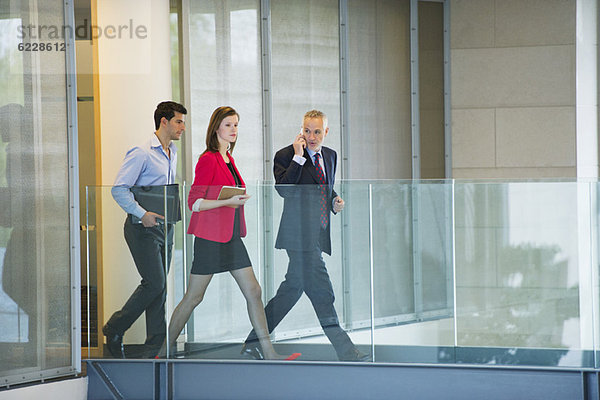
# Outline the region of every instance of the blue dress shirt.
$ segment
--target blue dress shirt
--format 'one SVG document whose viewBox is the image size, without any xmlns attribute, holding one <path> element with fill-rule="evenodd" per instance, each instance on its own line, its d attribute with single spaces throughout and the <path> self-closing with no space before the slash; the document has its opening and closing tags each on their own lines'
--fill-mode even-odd
<svg viewBox="0 0 600 400">
<path fill-rule="evenodd" d="M 151 138 L 141 146 L 136 146 L 130 149 L 127 153 L 115 180 L 114 186 L 111 191 L 113 197 L 124 211 L 141 219 L 146 212 L 135 200 L 130 188 L 133 186 L 152 186 L 165 185 L 175 183 L 175 179 L 177 160 L 177 149 L 172 141 L 169 146 L 171 157 L 165 152 L 156 134 L 153 134 Z"/>
</svg>

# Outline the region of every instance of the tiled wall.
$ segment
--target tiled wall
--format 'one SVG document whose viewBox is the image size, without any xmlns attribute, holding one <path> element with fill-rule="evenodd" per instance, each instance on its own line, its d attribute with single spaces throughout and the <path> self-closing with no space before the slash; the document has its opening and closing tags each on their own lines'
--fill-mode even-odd
<svg viewBox="0 0 600 400">
<path fill-rule="evenodd" d="M 523 178 L 576 177 L 575 70 L 575 54 L 576 0 L 453 0 L 451 4 L 451 72 L 453 178 Z"/>
<path fill-rule="evenodd" d="M 451 78 L 453 178 L 523 178 L 576 177 L 579 164 L 577 156 L 576 95 L 576 0 L 453 0 L 451 4 Z M 577 186 L 515 184 L 506 185 L 469 185 L 458 193 L 457 207 L 456 258 L 457 332 L 460 345 L 484 345 L 578 349 L 586 346 L 581 336 L 579 298 L 581 287 L 577 272 L 581 265 L 578 253 Z"/>
</svg>

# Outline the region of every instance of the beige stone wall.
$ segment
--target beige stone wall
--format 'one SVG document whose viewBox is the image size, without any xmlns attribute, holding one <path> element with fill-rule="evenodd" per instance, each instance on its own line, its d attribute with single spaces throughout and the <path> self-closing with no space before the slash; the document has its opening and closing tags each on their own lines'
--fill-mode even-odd
<svg viewBox="0 0 600 400">
<path fill-rule="evenodd" d="M 120 309 L 140 282 L 140 278 L 123 237 L 123 224 L 125 214 L 112 198 L 110 190 L 127 150 L 151 137 L 154 130 L 153 114 L 158 102 L 171 99 L 171 74 L 169 52 L 169 3 L 164 0 L 139 0 L 124 2 L 116 0 L 104 0 L 97 3 L 97 14 L 98 26 L 127 25 L 132 18 L 134 26 L 147 26 L 147 37 L 142 39 L 113 39 L 101 36 L 98 41 L 100 120 L 101 142 L 102 187 L 96 189 L 96 196 L 101 199 L 102 207 L 101 223 L 103 248 L 103 291 L 102 295 L 104 315 L 102 321 L 106 322 L 114 312 Z M 123 338 L 125 343 L 143 343 L 145 336 L 145 317 L 141 316 Z"/>
<path fill-rule="evenodd" d="M 451 4 L 451 78 L 453 178 L 521 178 L 576 177 L 576 83 L 575 56 L 576 0 L 453 0 Z"/>
<path fill-rule="evenodd" d="M 451 0 L 451 85 L 453 178 L 504 178 L 508 179 L 593 176 L 597 170 L 596 85 L 595 73 L 595 9 L 587 10 L 593 1 L 581 0 Z M 493 183 L 457 184 L 455 253 L 456 257 L 457 342 L 464 346 L 540 347 L 570 349 L 591 348 L 591 297 L 588 286 L 590 268 L 588 244 L 590 219 L 587 186 L 574 183 Z M 582 46 L 582 27 L 589 31 Z"/>
</svg>

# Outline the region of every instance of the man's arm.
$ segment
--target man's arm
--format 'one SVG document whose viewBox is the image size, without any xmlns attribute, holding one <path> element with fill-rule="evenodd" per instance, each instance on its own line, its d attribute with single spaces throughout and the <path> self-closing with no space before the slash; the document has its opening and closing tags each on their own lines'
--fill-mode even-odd
<svg viewBox="0 0 600 400">
<path fill-rule="evenodd" d="M 274 159 L 274 173 L 276 184 L 296 184 L 299 182 L 301 175 L 302 167 L 306 161 L 304 154 L 304 150 L 306 147 L 306 141 L 302 132 L 300 132 L 295 138 L 293 143 L 277 152 Z"/>
<path fill-rule="evenodd" d="M 278 151 L 274 158 L 274 165 L 273 170 L 276 184 L 275 188 L 281 197 L 290 197 L 297 196 L 300 194 L 296 186 L 300 179 L 303 166 L 299 162 L 307 160 L 302 157 L 302 160 L 295 159 L 293 147 L 289 146 Z"/>
<path fill-rule="evenodd" d="M 144 227 L 150 227 L 158 225 L 157 218 L 164 220 L 164 217 L 153 212 L 147 211 L 136 201 L 130 188 L 136 184 L 144 168 L 146 158 L 146 154 L 140 147 L 135 147 L 128 151 L 115 180 L 114 186 L 111 191 L 112 195 L 115 200 L 121 207 L 124 211 L 141 219 L 141 222 Z"/>
<path fill-rule="evenodd" d="M 343 199 L 339 196 L 333 188 L 333 186 L 335 183 L 335 175 L 337 167 L 337 153 L 331 149 L 332 153 L 332 164 L 331 169 L 332 173 L 331 182 L 332 187 L 331 204 L 330 202 L 332 212 L 335 214 L 343 210 L 345 203 Z"/>
<path fill-rule="evenodd" d="M 135 185 L 144 167 L 145 157 L 143 150 L 138 147 L 134 147 L 128 151 L 120 168 L 117 174 L 114 185 L 111 191 L 113 198 L 126 213 L 134 215 L 140 219 L 147 212 L 135 200 L 130 188 Z"/>
<path fill-rule="evenodd" d="M 293 153 L 289 151 L 285 151 L 289 148 L 285 148 L 276 153 L 274 160 L 274 175 L 276 184 L 297 184 L 300 178 L 302 169 L 302 165 L 298 163 L 298 161 L 293 160 Z"/>
</svg>

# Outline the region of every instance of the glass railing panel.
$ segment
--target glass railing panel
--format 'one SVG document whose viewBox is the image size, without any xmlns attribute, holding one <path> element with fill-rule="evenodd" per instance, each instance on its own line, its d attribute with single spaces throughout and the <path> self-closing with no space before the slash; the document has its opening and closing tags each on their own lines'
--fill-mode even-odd
<svg viewBox="0 0 600 400">
<path fill-rule="evenodd" d="M 600 359 L 599 355 L 600 339 L 600 283 L 599 253 L 600 245 L 599 232 L 600 210 L 600 202 L 598 201 L 600 192 L 600 183 L 592 181 L 589 183 L 590 191 L 590 210 L 591 218 L 589 219 L 590 225 L 590 255 L 589 260 L 590 264 L 588 285 L 582 287 L 589 287 L 591 302 L 584 306 L 591 317 L 584 320 L 587 324 L 585 327 L 591 333 L 593 342 L 593 360 L 595 368 L 600 368 Z"/>
<path fill-rule="evenodd" d="M 374 310 L 372 301 L 373 289 L 382 282 L 374 282 L 371 265 L 371 244 L 373 240 L 371 232 L 373 213 L 370 212 L 370 186 L 368 181 L 342 182 L 337 190 L 343 197 L 347 205 L 339 217 L 339 221 L 342 225 L 340 234 L 342 239 L 339 247 L 335 247 L 334 251 L 342 256 L 343 281 L 334 281 L 334 285 L 341 289 L 344 296 L 343 309 L 338 309 L 343 315 L 344 325 L 353 341 L 364 353 L 371 354 L 373 341 L 372 328 Z"/>
<path fill-rule="evenodd" d="M 185 351 L 181 356 L 188 358 L 220 358 L 227 359 L 240 357 L 241 344 L 252 328 L 248 315 L 246 300 L 235 279 L 229 271 L 214 273 L 207 288 L 202 301 L 193 311 L 187 326 L 187 334 L 184 339 L 185 343 Z M 257 234 L 260 223 L 260 216 L 258 211 L 261 204 L 260 188 L 255 185 L 248 184 L 245 192 L 251 196 L 243 208 L 243 218 L 246 228 L 246 234 L 242 240 L 249 259 L 249 265 L 259 283 L 263 274 L 260 267 L 262 235 Z M 203 247 L 198 247 L 199 251 L 195 251 L 194 242 L 198 239 L 192 234 L 188 234 L 187 258 L 190 262 L 187 272 L 189 276 L 195 258 L 206 258 L 217 259 L 216 254 L 208 255 L 202 252 Z M 226 225 L 221 221 L 219 208 L 201 212 L 207 214 L 213 226 L 209 231 L 201 229 L 204 234 L 212 235 L 222 231 Z M 206 277 L 207 270 L 203 269 L 195 272 L 203 272 L 196 277 Z M 219 187 L 211 187 L 207 190 L 219 192 Z M 185 195 L 184 207 L 187 207 L 187 199 L 189 191 Z M 234 213 L 226 218 L 233 221 Z M 212 242 L 224 239 L 215 237 Z M 223 265 L 214 268 L 225 270 Z M 233 212 L 234 208 L 224 207 Z M 240 224 L 242 224 L 242 217 L 240 213 Z M 194 277 L 188 279 L 188 284 Z"/>
<path fill-rule="evenodd" d="M 590 214 L 598 208 L 589 182 L 541 182 L 351 181 L 339 183 L 334 189 L 347 201 L 343 211 L 330 217 L 331 255 L 322 255 L 331 282 L 339 325 L 361 352 L 368 354 L 375 350 L 375 362 L 483 363 L 572 367 L 595 365 L 592 351 L 598 340 L 598 278 L 591 268 L 597 258 L 597 217 Z M 193 309 L 169 356 L 177 358 L 242 359 L 241 346 L 252 328 L 244 297 L 231 273 L 215 273 L 201 303 Z M 88 222 L 96 228 L 88 231 L 90 254 L 97 254 L 88 264 L 97 266 L 98 303 L 96 307 L 99 328 L 120 308 L 141 281 L 122 233 L 125 214 L 112 198 L 110 187 L 89 188 Z M 290 259 L 287 251 L 276 244 L 284 212 L 288 212 L 294 195 L 302 205 L 303 193 L 316 189 L 311 185 L 276 187 L 270 182 L 247 184 L 247 192 L 253 196 L 243 206 L 247 233 L 243 241 L 266 306 L 285 279 Z M 302 351 L 304 360 L 331 361 L 339 359 L 308 297 L 304 293 L 277 313 L 283 316 L 270 336 L 281 355 Z M 191 214 L 187 202 L 189 187 L 181 188 L 183 222 L 176 224 L 170 273 L 167 277 L 167 319 L 171 317 L 189 284 L 193 258 L 207 256 L 194 252 L 194 236 L 187 233 Z M 125 351 L 132 357 L 143 357 L 146 324 L 140 317 L 124 335 Z M 315 241 L 302 221 L 291 230 L 298 243 Z M 211 231 L 223 229 L 218 222 L 212 222 Z"/>
<path fill-rule="evenodd" d="M 542 365 L 557 366 L 590 366 L 591 337 L 583 328 L 583 321 L 590 317 L 581 305 L 592 300 L 581 287 L 587 283 L 581 279 L 586 270 L 584 258 L 589 257 L 589 191 L 586 183 L 568 182 L 514 182 L 510 183 L 456 183 L 455 188 L 455 218 L 457 361 L 473 363 Z M 588 226 L 582 226 L 581 221 L 586 219 Z M 580 251 L 587 248 L 587 254 Z"/>
<path fill-rule="evenodd" d="M 373 224 L 374 303 L 375 311 L 374 325 L 375 361 L 386 362 L 448 362 L 449 353 L 444 348 L 452 345 L 454 338 L 452 276 L 452 186 L 443 182 L 427 181 L 418 182 L 404 181 L 373 181 L 371 185 Z"/>
<path fill-rule="evenodd" d="M 377 325 L 393 324 L 413 319 L 415 311 L 413 257 L 412 204 L 412 187 L 408 185 L 403 185 L 393 181 L 387 183 L 377 183 L 369 184 L 371 191 L 372 238 L 374 279 L 375 315 Z"/>
<path fill-rule="evenodd" d="M 156 219 L 156 226 L 145 228 L 141 220 L 125 213 L 114 199 L 111 186 L 89 186 L 87 190 L 87 220 L 88 274 L 90 278 L 87 311 L 90 321 L 88 327 L 98 326 L 98 348 L 90 347 L 89 355 L 96 358 L 131 358 L 153 358 L 165 340 L 166 327 L 164 308 L 167 301 L 166 284 L 172 275 L 167 273 L 177 255 L 172 246 L 175 230 L 184 224 L 176 223 L 177 215 L 169 210 L 179 208 L 170 203 L 176 201 L 178 188 L 172 192 L 162 188 L 141 187 L 143 193 L 135 196 L 145 198 L 146 207 L 165 217 Z M 120 348 L 119 339 L 114 336 L 122 336 L 123 353 Z M 90 330 L 89 337 L 94 337 Z"/>
<path fill-rule="evenodd" d="M 452 257 L 453 235 L 452 217 L 453 219 L 452 185 L 441 181 L 423 181 L 417 185 L 419 206 L 418 211 L 418 225 L 416 232 L 419 236 L 419 243 L 417 248 L 420 259 L 420 268 L 421 304 L 417 306 L 419 320 L 442 318 L 449 318 L 453 316 L 453 261 Z M 444 343 L 448 343 L 450 337 L 443 339 Z"/>
<path fill-rule="evenodd" d="M 81 295 L 82 305 L 82 348 L 87 349 L 82 355 L 88 358 L 101 357 L 103 353 L 103 345 L 104 341 L 101 331 L 102 326 L 98 325 L 100 320 L 99 316 L 98 291 L 100 286 L 101 278 L 98 274 L 98 265 L 100 254 L 98 250 L 103 248 L 98 243 L 98 234 L 96 217 L 97 215 L 97 188 L 93 186 L 86 186 L 84 193 L 85 209 L 84 218 L 80 221 L 83 233 L 82 237 L 81 246 L 85 249 L 80 253 L 83 254 L 82 263 L 85 258 L 85 271 L 82 271 L 81 283 L 82 291 Z"/>
<path fill-rule="evenodd" d="M 331 339 L 332 333 L 325 334 L 315 310 L 321 307 L 318 303 L 327 303 L 328 291 L 327 284 L 315 286 L 315 307 L 307 295 L 302 295 L 274 332 L 277 342 L 299 343 L 307 354 L 302 358 L 309 360 L 334 360 L 347 358 L 342 354 L 345 342 L 349 348 L 348 339 L 357 346 L 362 353 L 369 354 L 371 343 L 370 327 L 371 323 L 369 253 L 368 229 L 369 225 L 368 202 L 368 186 L 363 184 L 352 185 L 344 183 L 335 187 L 337 194 L 345 200 L 345 208 L 336 215 L 331 214 L 329 221 L 331 245 L 330 254 L 323 248 L 322 256 L 333 292 L 335 313 L 340 327 L 348 333 L 340 333 L 341 340 Z M 273 229 L 276 247 L 285 247 L 286 235 L 281 232 L 290 230 L 283 225 L 290 223 L 289 210 L 294 209 L 290 204 L 294 201 L 310 202 L 311 194 L 318 187 L 311 185 L 298 185 L 294 186 L 278 186 L 273 189 Z M 315 223 L 315 214 L 320 208 L 317 200 L 312 204 L 308 203 L 298 210 L 303 214 L 295 232 L 300 240 L 307 243 L 302 247 L 306 250 L 317 246 L 319 229 L 311 230 L 308 225 Z M 278 249 L 273 252 L 274 263 L 273 286 L 273 295 L 283 280 L 290 265 L 290 257 L 286 249 Z M 294 195 L 286 196 L 285 191 L 289 191 Z M 337 350 L 330 344 L 334 340 Z M 278 235 L 281 243 L 277 244 Z"/>
<path fill-rule="evenodd" d="M 188 272 L 191 265 L 193 252 L 187 250 L 193 247 L 193 241 L 186 232 L 191 213 L 188 208 L 186 201 L 189 188 L 185 181 L 178 186 L 179 191 L 180 207 L 178 211 L 180 217 L 173 227 L 173 245 L 171 249 L 171 261 L 167 278 L 167 286 L 165 306 L 167 327 L 168 328 L 169 320 L 175 308 L 183 298 L 189 282 L 189 276 Z M 159 357 L 183 357 L 185 353 L 185 339 L 189 331 L 185 325 L 180 336 L 175 338 L 174 344 L 170 347 L 165 346 L 159 353 Z M 170 337 L 171 333 L 167 330 L 167 341 L 170 341 Z M 193 316 L 191 325 L 193 328 Z"/>
<path fill-rule="evenodd" d="M 346 333 L 339 333 L 345 338 L 337 340 L 331 333 L 324 335 L 315 311 L 319 307 L 310 303 L 307 296 L 302 296 L 295 312 L 288 320 L 290 324 L 296 322 L 300 327 L 295 330 L 299 338 L 296 342 L 319 345 L 319 353 L 305 358 L 320 360 L 348 360 L 349 356 L 342 355 L 346 336 L 351 342 L 346 342 L 347 348 L 356 347 L 363 356 L 371 354 L 372 336 L 371 332 L 372 308 L 370 299 L 372 284 L 369 263 L 369 239 L 368 186 L 360 182 L 353 184 L 349 182 L 342 182 L 334 188 L 338 195 L 344 199 L 345 207 L 341 212 L 330 216 L 331 255 L 327 254 L 324 247 L 323 257 L 335 298 L 334 307 L 340 326 Z M 290 189 L 300 190 L 301 196 L 311 197 L 307 193 L 316 188 L 307 185 L 298 185 Z M 310 204 L 303 209 L 305 224 L 312 219 L 308 210 Z M 301 233 L 306 240 L 310 240 L 306 231 Z M 284 218 L 275 218 L 284 224 Z M 297 318 L 301 312 L 304 319 Z M 318 211 L 318 205 L 311 206 Z M 305 347 L 308 352 L 311 347 Z"/>
<path fill-rule="evenodd" d="M 338 360 L 338 353 L 347 347 L 349 352 L 353 351 L 352 340 L 364 345 L 364 354 L 370 350 L 370 335 L 355 337 L 354 332 L 350 332 L 350 339 L 344 331 L 356 328 L 366 328 L 365 332 L 369 333 L 369 273 L 364 264 L 347 265 L 343 268 L 341 245 L 344 236 L 342 218 L 343 213 L 350 213 L 353 206 L 349 205 L 338 215 L 332 215 L 329 222 L 331 235 L 331 255 L 322 255 L 332 285 L 320 274 L 316 275 L 309 272 L 316 267 L 295 265 L 296 274 L 286 284 L 294 294 L 276 301 L 270 309 L 267 304 L 276 294 L 287 273 L 290 260 L 287 250 L 274 247 L 291 247 L 291 251 L 298 252 L 304 247 L 303 243 L 317 243 L 320 239 L 308 234 L 309 226 L 301 218 L 291 225 L 288 218 L 290 210 L 286 209 L 284 218 L 284 201 L 305 202 L 315 196 L 315 187 L 311 185 L 285 186 L 275 188 L 272 184 L 248 185 L 247 192 L 252 195 L 244 207 L 247 235 L 243 240 L 256 276 L 263 289 L 263 300 L 267 308 L 267 319 L 277 325 L 271 337 L 279 354 L 303 353 L 302 360 Z M 240 358 L 241 345 L 252 330 L 244 297 L 230 273 L 220 273 L 213 276 L 202 302 L 193 310 L 193 318 L 188 324 L 185 358 Z M 332 337 L 338 347 L 336 351 L 325 334 L 315 311 L 315 307 L 328 316 L 328 302 L 332 295 L 336 298 L 334 304 L 340 328 L 331 320 L 324 321 L 328 335 Z M 306 220 L 313 220 L 318 208 L 306 203 Z M 355 247 L 357 254 L 368 254 L 368 240 Z M 366 280 L 356 289 L 345 286 L 344 282 L 356 283 L 364 276 Z M 311 297 L 316 307 L 303 292 L 308 287 L 312 288 Z M 363 310 L 353 311 L 351 301 L 361 305 Z M 291 240 L 295 243 L 289 246 L 285 243 Z M 282 219 L 288 223 L 281 228 Z M 304 283 L 316 280 L 320 283 Z M 203 255 L 195 252 L 194 257 Z M 350 235 L 347 228 L 345 235 Z"/>
<path fill-rule="evenodd" d="M 312 309 L 310 302 L 306 296 L 301 296 L 298 301 L 283 320 L 279 324 L 274 334 L 274 340 L 293 340 L 317 336 L 321 334 L 320 327 Z M 272 223 L 269 228 L 273 233 L 273 241 L 270 248 L 265 250 L 271 253 L 272 260 L 271 283 L 269 287 L 269 291 L 266 295 L 267 301 L 275 296 L 280 284 L 284 281 L 289 262 L 289 258 L 285 250 L 274 248 L 282 220 L 284 203 L 284 199 L 278 194 L 273 185 L 270 186 L 265 186 L 265 190 L 272 200 L 272 210 L 271 219 Z M 329 261 L 327 255 L 324 255 L 325 262 Z M 299 238 L 302 234 L 298 232 Z M 285 190 L 290 188 L 283 187 Z"/>
</svg>

